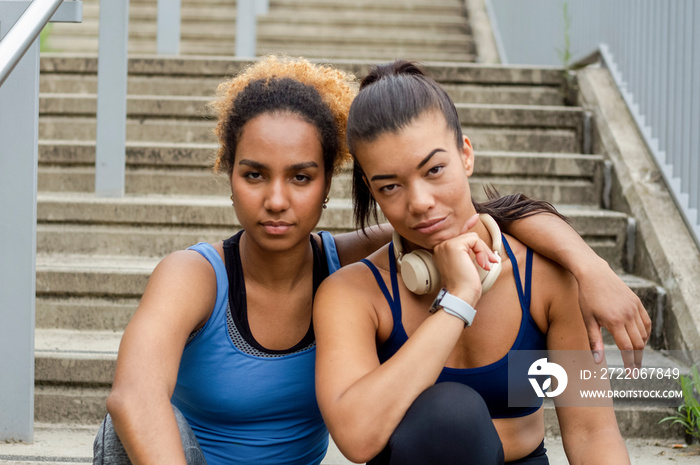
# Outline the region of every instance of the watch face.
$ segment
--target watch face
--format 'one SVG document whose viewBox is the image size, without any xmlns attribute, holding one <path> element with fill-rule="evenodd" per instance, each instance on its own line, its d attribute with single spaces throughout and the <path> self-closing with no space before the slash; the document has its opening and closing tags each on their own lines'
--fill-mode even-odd
<svg viewBox="0 0 700 465">
<path fill-rule="evenodd" d="M 442 288 L 431 305 L 430 309 L 430 313 L 435 313 L 438 309 L 440 306 L 441 301 L 443 297 L 447 294 L 447 290 L 444 288 Z"/>
</svg>

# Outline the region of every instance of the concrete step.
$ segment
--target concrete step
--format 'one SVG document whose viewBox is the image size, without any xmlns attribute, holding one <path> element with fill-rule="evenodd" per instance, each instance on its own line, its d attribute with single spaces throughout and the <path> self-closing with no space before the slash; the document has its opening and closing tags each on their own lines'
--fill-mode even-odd
<svg viewBox="0 0 700 465">
<path fill-rule="evenodd" d="M 427 72 L 439 82 L 446 84 L 476 84 L 561 87 L 563 80 L 562 69 L 553 67 L 539 67 L 492 65 L 480 65 L 472 63 L 462 63 L 453 61 L 437 62 L 433 60 L 423 63 Z M 153 55 L 130 56 L 128 63 L 129 76 L 208 77 L 223 78 L 237 73 L 252 62 L 248 59 L 239 59 L 231 57 L 198 56 L 194 57 L 165 57 Z M 48 73 L 71 74 L 97 74 L 97 55 L 69 53 L 41 53 L 40 68 L 42 76 Z M 374 62 L 368 60 L 349 59 L 333 61 L 333 66 L 359 76 L 365 75 Z"/>
<path fill-rule="evenodd" d="M 35 440 L 33 444 L 17 443 L 0 443 L 0 464 L 27 465 L 80 465 L 92 462 L 92 445 L 99 426 L 99 422 L 88 424 L 55 424 L 39 422 L 35 424 L 34 435 Z M 683 447 L 680 428 L 676 428 L 676 434 L 671 440 L 661 437 L 643 438 L 625 437 L 625 443 L 633 465 L 655 465 L 668 461 L 682 465 L 697 464 L 697 449 L 692 447 L 688 448 Z M 568 464 L 561 437 L 548 434 L 545 439 L 548 459 L 553 464 Z M 349 465 L 353 463 L 345 459 L 331 440 L 328 451 L 320 465 Z"/>
<path fill-rule="evenodd" d="M 291 0 L 270 0 L 270 12 L 290 10 L 295 11 L 313 10 L 318 11 L 338 10 L 347 11 L 372 11 L 378 14 L 386 12 L 406 11 L 433 14 L 437 13 L 444 14 L 462 15 L 464 11 L 463 1 L 455 0 L 438 0 L 433 2 L 424 0 L 410 0 L 406 1 L 392 0 L 382 0 L 378 1 L 366 0 L 351 1 L 347 0 L 305 0 L 301 1 Z"/>
<path fill-rule="evenodd" d="M 386 45 L 380 42 L 367 44 L 355 44 L 351 42 L 324 44 L 313 39 L 297 41 L 295 37 L 280 36 L 273 39 L 257 41 L 256 57 L 270 54 L 329 59 L 356 59 L 389 61 L 400 58 L 422 61 L 432 60 L 474 62 L 477 56 L 467 45 L 457 44 L 444 47 L 439 44 L 435 45 L 408 44 Z M 180 45 L 180 54 L 194 56 L 213 56 L 217 55 L 229 57 L 235 55 L 235 41 L 231 39 L 217 39 L 203 40 L 183 41 Z M 65 53 L 96 54 L 98 50 L 98 41 L 96 37 L 68 37 L 57 36 L 50 39 L 49 46 L 52 52 Z M 155 37 L 151 39 L 133 39 L 128 42 L 128 55 L 143 54 L 153 54 L 157 52 Z"/>
<path fill-rule="evenodd" d="M 267 16 L 262 14 L 261 18 L 280 12 L 286 12 L 291 11 L 297 14 L 312 12 L 323 14 L 339 13 L 344 14 L 368 11 L 375 13 L 380 11 L 385 14 L 399 13 L 444 14 L 464 13 L 464 6 L 460 0 L 441 0 L 433 2 L 423 0 L 419 1 L 393 1 L 381 0 L 373 2 L 365 0 L 358 2 L 350 2 L 346 0 L 336 1 L 331 0 L 323 1 L 312 0 L 292 1 L 274 1 L 270 1 L 270 10 Z M 195 17 L 203 11 L 214 11 L 218 13 L 225 11 L 235 14 L 236 10 L 236 0 L 183 0 L 181 4 L 181 12 L 183 19 Z M 157 10 L 157 0 L 136 0 L 130 2 L 130 18 L 154 17 Z M 86 18 L 95 18 L 99 9 L 99 0 L 83 0 L 84 5 L 83 10 Z"/>
<path fill-rule="evenodd" d="M 111 332 L 124 330 L 137 307 L 141 296 L 133 297 L 93 296 L 86 296 L 41 294 L 36 297 L 36 325 L 37 329 L 57 330 Z M 652 318 L 657 314 L 660 296 L 657 284 L 633 275 L 621 274 L 621 278 L 640 299 Z M 221 240 L 224 233 L 218 235 L 211 233 L 212 240 L 204 235 L 188 243 L 184 234 L 174 239 L 173 242 L 179 242 L 176 247 L 164 252 L 163 256 L 175 250 L 183 249 L 199 240 L 214 242 Z M 606 334 L 605 340 L 607 345 L 615 345 L 612 337 Z M 651 345 L 655 345 L 655 341 L 651 341 Z M 80 228 L 74 228 L 78 233 Z M 160 258 L 156 257 L 154 263 Z M 228 231 L 229 236 L 233 233 Z"/>
<path fill-rule="evenodd" d="M 475 149 L 482 151 L 500 151 L 521 150 L 526 152 L 567 153 L 579 153 L 581 145 L 577 131 L 570 129 L 516 127 L 496 128 L 463 126 L 463 132 L 470 138 Z M 182 120 L 151 118 L 128 118 L 126 126 L 127 142 L 148 143 L 163 143 L 213 144 L 217 141 L 212 131 L 215 125 L 214 120 Z M 43 140 L 95 141 L 96 123 L 94 117 L 41 116 L 39 120 L 39 137 Z"/>
<path fill-rule="evenodd" d="M 128 95 L 148 95 L 202 97 L 213 98 L 217 86 L 224 80 L 224 76 L 218 77 L 205 77 L 157 76 L 158 77 L 138 76 L 133 75 L 128 77 L 127 88 Z M 93 95 L 97 93 L 97 76 L 92 74 L 87 75 L 81 74 L 56 74 L 42 73 L 40 77 L 40 96 L 47 96 L 51 94 L 89 94 Z M 538 94 L 534 93 L 533 98 L 537 98 Z M 514 96 L 519 94 L 513 92 Z"/>
<path fill-rule="evenodd" d="M 494 176 L 488 172 L 481 175 L 475 175 L 471 180 L 472 188 L 477 199 L 483 200 L 482 186 L 490 185 L 496 188 L 501 194 L 522 193 L 530 197 L 544 199 L 554 203 L 582 204 L 595 207 L 599 205 L 602 188 L 601 177 L 590 179 L 581 178 L 573 179 L 557 174 L 549 178 L 545 172 L 543 176 L 527 177 L 517 172 L 512 175 Z M 226 198 L 230 193 L 230 188 L 226 180 L 218 176 L 214 177 L 209 169 L 187 170 L 176 170 L 172 169 L 127 167 L 125 189 L 127 194 L 186 195 L 219 195 Z M 39 170 L 39 189 L 43 192 L 79 192 L 90 193 L 94 192 L 95 171 L 93 167 L 71 167 L 41 166 Z M 330 194 L 332 198 L 349 198 L 352 186 L 350 175 L 340 175 L 335 177 Z"/>
<path fill-rule="evenodd" d="M 455 103 L 462 125 L 469 127 L 518 127 L 564 129 L 573 131 L 577 134 L 582 132 L 584 112 L 580 107 L 497 104 Z M 214 118 L 216 114 L 205 106 L 211 99 L 207 97 L 132 95 L 127 97 L 127 117 L 146 117 L 191 119 Z M 71 115 L 82 116 L 95 116 L 97 103 L 96 94 L 40 94 L 40 102 L 39 106 L 40 116 L 48 115 L 67 116 Z"/>
<path fill-rule="evenodd" d="M 134 231 L 126 233 L 127 243 L 111 240 L 107 241 L 109 249 L 101 254 L 124 253 L 129 254 L 134 240 L 158 237 L 157 233 L 146 233 L 149 227 L 183 228 L 186 232 L 189 228 L 228 228 L 234 232 L 239 226 L 229 200 L 226 196 L 195 196 L 129 195 L 121 199 L 99 198 L 93 194 L 75 193 L 51 193 L 39 192 L 38 197 L 39 244 L 42 250 L 59 251 L 66 246 L 67 250 L 94 251 L 104 250 L 105 241 L 91 231 L 90 225 L 135 227 Z M 614 269 L 622 270 L 625 257 L 623 253 L 627 235 L 627 217 L 622 213 L 578 206 L 559 205 L 560 211 L 570 217 L 573 226 L 601 256 L 607 260 Z M 337 232 L 354 230 L 350 200 L 332 199 L 317 228 Z M 42 225 L 54 225 L 58 224 L 85 226 L 82 234 L 76 231 L 61 239 L 53 238 L 59 234 L 46 233 L 46 239 L 41 232 Z M 168 238 L 158 239 L 157 245 L 148 246 L 154 256 L 161 256 L 179 247 L 168 244 Z M 119 237 L 123 233 L 115 229 L 114 235 Z M 143 253 L 142 246 L 135 254 Z M 231 234 L 225 234 L 217 239 L 222 239 Z M 162 250 L 157 248 L 164 245 Z"/>
<path fill-rule="evenodd" d="M 69 296 L 37 296 L 36 301 L 36 329 L 55 329 L 99 331 L 123 331 L 131 318 L 139 302 L 140 298 L 112 298 Z"/>
<path fill-rule="evenodd" d="M 59 296 L 95 297 L 138 298 L 143 293 L 148 277 L 157 263 L 158 258 L 118 255 L 72 255 L 57 253 L 51 254 L 41 254 L 37 255 L 36 291 L 38 296 Z"/>
<path fill-rule="evenodd" d="M 37 329 L 35 338 L 36 350 L 35 378 L 37 386 L 36 393 L 36 420 L 49 423 L 69 421 L 75 423 L 98 423 L 104 415 L 104 402 L 113 378 L 121 331 L 102 331 L 46 329 Z M 679 403 L 680 399 L 658 399 L 646 398 L 633 401 L 616 400 L 614 404 L 620 428 L 625 437 L 672 437 L 674 430 L 670 425 L 655 426 L 659 420 L 672 413 Z M 676 378 L 621 380 L 614 379 L 610 380 L 610 388 L 614 390 L 636 389 L 640 391 L 679 390 Z M 680 374 L 687 374 L 690 368 L 656 350 L 646 348 L 643 363 L 645 370 L 662 370 L 677 369 Z M 553 435 L 559 434 L 553 403 L 548 399 L 545 404 L 545 420 L 548 434 Z M 610 370 L 622 370 L 623 366 L 617 347 L 606 346 L 607 365 L 599 365 Z M 570 377 L 579 373 L 568 373 Z"/>
<path fill-rule="evenodd" d="M 562 94 L 558 88 L 541 86 L 505 85 L 494 86 L 471 84 L 442 84 L 454 102 L 463 103 L 562 106 Z M 150 95 L 200 97 L 208 97 L 212 98 L 219 83 L 223 81 L 225 77 L 215 78 L 210 77 L 190 78 L 171 76 L 160 76 L 156 78 L 131 75 L 128 80 L 127 95 Z M 49 97 L 53 94 L 97 94 L 97 77 L 93 75 L 51 74 L 43 73 L 40 79 L 40 93 L 42 97 Z"/>
<path fill-rule="evenodd" d="M 291 10 L 282 9 L 273 14 L 271 21 L 260 21 L 258 25 L 258 54 L 277 53 L 324 57 L 361 57 L 383 59 L 400 56 L 422 59 L 430 59 L 432 55 L 426 52 L 425 47 L 436 47 L 434 58 L 460 60 L 474 60 L 474 46 L 468 33 L 467 22 L 463 15 L 443 11 L 441 17 L 434 14 L 427 16 L 423 12 L 407 9 L 395 10 L 404 14 L 389 20 L 382 19 L 387 12 L 381 15 L 363 10 L 363 14 L 354 18 L 344 16 L 333 21 L 319 19 L 324 17 L 324 11 L 307 10 L 315 14 L 309 16 L 296 8 Z M 193 21 L 184 16 L 181 26 L 181 39 L 180 50 L 182 54 L 233 55 L 235 39 L 235 7 L 229 6 L 225 14 L 214 20 L 200 15 L 198 20 Z M 50 50 L 64 52 L 96 52 L 98 48 L 98 12 L 96 6 L 92 5 L 81 24 L 55 24 L 45 44 Z M 150 53 L 155 52 L 156 22 L 153 16 L 137 16 L 130 21 L 129 42 L 129 53 Z M 350 48 L 344 51 L 328 49 L 328 45 Z M 410 31 L 419 28 L 423 33 L 420 38 Z M 454 53 L 451 59 L 445 51 Z M 463 54 L 461 50 L 468 50 L 470 54 Z M 292 22 L 288 18 L 298 18 Z"/>
<path fill-rule="evenodd" d="M 530 178 L 518 174 L 514 176 L 492 176 L 487 172 L 484 176 L 475 176 L 471 178 L 471 185 L 477 199 L 483 199 L 482 186 L 490 185 L 496 188 L 501 194 L 522 193 L 533 198 L 545 199 L 554 203 L 564 203 L 599 206 L 602 189 L 599 177 L 594 180 L 538 177 Z M 213 177 L 209 169 L 187 170 L 128 168 L 126 174 L 126 184 L 125 189 L 127 194 L 186 195 L 219 195 L 225 198 L 230 194 L 230 188 L 225 179 Z M 95 169 L 91 167 L 39 167 L 39 187 L 42 192 L 94 192 Z M 352 187 L 349 174 L 336 176 L 331 188 L 330 198 L 349 198 Z"/>
<path fill-rule="evenodd" d="M 258 16 L 258 25 L 278 24 L 350 25 L 363 24 L 369 27 L 380 25 L 387 27 L 414 27 L 439 28 L 444 31 L 451 30 L 468 33 L 469 29 L 464 13 L 455 16 L 452 9 L 448 13 L 415 11 L 399 8 L 392 11 L 385 11 L 380 15 L 368 8 L 358 10 L 344 9 L 329 10 L 325 9 L 304 8 L 298 3 L 290 8 L 275 6 L 265 15 Z M 213 23 L 235 25 L 237 11 L 234 2 L 228 2 L 224 4 L 204 4 L 190 5 L 183 3 L 181 10 L 181 22 L 183 26 L 189 24 Z M 130 3 L 129 14 L 129 25 L 138 24 L 155 23 L 157 16 L 157 6 L 155 2 L 149 3 Z M 83 2 L 83 24 L 90 24 L 99 21 L 99 4 L 88 0 Z M 65 28 L 57 24 L 53 27 Z"/>
<path fill-rule="evenodd" d="M 175 250 L 179 250 L 201 241 L 216 242 L 230 236 L 240 228 L 229 205 L 207 209 L 224 217 L 233 217 L 227 225 L 207 225 L 187 224 L 193 209 L 183 208 L 171 210 L 154 206 L 134 205 L 131 209 L 119 208 L 120 214 L 113 214 L 114 218 L 85 218 L 81 219 L 60 210 L 79 209 L 76 205 L 58 205 L 53 208 L 53 217 L 58 218 L 61 213 L 65 213 L 60 220 L 47 221 L 42 217 L 38 226 L 37 237 L 37 247 L 40 254 L 55 254 L 58 250 L 70 258 L 74 255 L 89 257 L 94 255 L 94 263 L 101 263 L 101 256 L 122 256 L 128 263 L 132 256 L 161 257 Z M 560 210 L 569 215 L 573 225 L 596 252 L 605 258 L 615 270 L 623 270 L 627 218 L 613 213 L 596 216 L 596 209 L 575 216 L 574 211 Z M 41 261 L 42 286 L 37 292 L 49 295 L 100 295 L 105 292 L 97 288 L 81 291 L 64 287 L 63 276 L 68 276 L 72 267 L 58 273 L 51 265 L 61 259 L 65 259 L 65 255 L 55 255 L 51 262 Z M 324 211 L 319 228 L 335 232 L 354 231 L 350 204 L 345 207 Z M 160 210 L 166 210 L 162 214 L 168 214 L 175 224 L 157 223 L 157 218 L 149 218 L 147 214 L 159 215 Z M 101 283 L 97 280 L 96 284 L 112 286 L 112 283 Z M 45 206 L 42 202 L 39 209 L 43 212 Z M 127 216 L 130 212 L 136 216 Z"/>
<path fill-rule="evenodd" d="M 531 197 L 546 199 L 553 203 L 599 205 L 602 192 L 602 157 L 590 155 L 560 154 L 535 154 L 503 152 L 478 152 L 473 183 L 478 197 L 481 183 L 492 183 L 502 194 L 522 192 Z M 127 148 L 126 193 L 133 194 L 227 195 L 230 189 L 226 177 L 211 174 L 213 146 L 206 144 L 190 144 L 185 147 L 169 144 L 161 146 L 154 144 L 130 144 Z M 40 147 L 39 190 L 55 192 L 94 192 L 94 144 L 46 141 Z M 334 198 L 351 198 L 351 175 L 348 169 L 335 176 L 330 196 Z"/>
<path fill-rule="evenodd" d="M 498 151 L 519 150 L 530 152 L 581 153 L 584 114 L 580 108 L 503 105 L 457 104 L 464 132 L 471 138 L 475 148 L 484 151 Z M 212 130 L 216 123 L 205 105 L 206 98 L 171 97 L 167 98 L 136 96 L 128 99 L 127 141 L 138 141 L 180 143 L 216 143 Z M 43 140 L 95 140 L 96 122 L 92 112 L 96 105 L 95 99 L 87 96 L 72 96 L 68 97 L 47 97 L 43 101 L 39 124 L 39 137 Z"/>
<path fill-rule="evenodd" d="M 313 25 L 343 27 L 361 25 L 370 30 L 375 28 L 394 29 L 411 29 L 420 28 L 421 31 L 469 34 L 471 29 L 464 15 L 446 14 L 404 11 L 388 12 L 378 15 L 374 12 L 366 9 L 358 11 L 345 10 L 337 11 L 293 11 L 276 8 L 267 15 L 259 17 L 258 22 L 259 26 L 285 24 L 297 26 Z"/>
<path fill-rule="evenodd" d="M 307 42 L 316 39 L 321 41 L 341 44 L 353 42 L 359 45 L 381 43 L 388 45 L 397 44 L 416 44 L 420 46 L 428 44 L 447 45 L 456 44 L 473 46 L 471 37 L 463 31 L 445 30 L 439 23 L 432 28 L 426 27 L 429 22 L 425 17 L 417 15 L 413 25 L 396 21 L 392 24 L 381 21 L 367 22 L 363 17 L 355 21 L 337 21 L 324 24 L 308 19 L 300 21 L 297 15 L 297 20 L 290 23 L 280 15 L 275 22 L 261 21 L 257 27 L 257 39 L 262 44 L 288 39 Z M 202 40 L 235 40 L 236 34 L 235 22 L 227 21 L 184 23 L 181 26 L 181 41 L 192 42 Z M 76 38 L 98 38 L 99 21 L 87 19 L 81 23 L 59 23 L 53 27 L 48 39 L 49 48 L 55 48 L 54 39 L 71 37 Z M 129 40 L 155 40 L 157 33 L 157 23 L 152 19 L 144 21 L 129 21 Z M 417 36 L 411 27 L 422 27 L 421 34 Z M 455 18 L 449 17 L 441 17 L 442 23 L 446 19 L 455 24 Z M 458 24 L 465 25 L 466 21 L 463 17 Z"/>
</svg>

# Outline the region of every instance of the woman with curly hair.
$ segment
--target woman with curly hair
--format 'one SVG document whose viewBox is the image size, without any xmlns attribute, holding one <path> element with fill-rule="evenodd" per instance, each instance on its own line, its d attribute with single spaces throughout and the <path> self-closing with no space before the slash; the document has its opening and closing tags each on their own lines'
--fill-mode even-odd
<svg viewBox="0 0 700 465">
<path fill-rule="evenodd" d="M 319 464 L 327 451 L 328 434 L 317 405 L 314 388 L 315 339 L 311 322 L 314 292 L 324 278 L 341 266 L 353 263 L 389 241 L 391 229 L 371 228 L 368 235 L 353 233 L 336 235 L 313 232 L 327 203 L 332 174 L 349 157 L 345 137 L 348 110 L 357 90 L 353 77 L 330 67 L 311 64 L 307 60 L 267 57 L 219 86 L 219 97 L 213 105 L 218 114 L 216 133 L 220 143 L 215 169 L 229 177 L 233 206 L 242 230 L 230 238 L 213 244 L 201 243 L 165 257 L 154 270 L 136 312 L 125 331 L 119 351 L 112 391 L 107 401 L 108 415 L 95 441 L 95 463 L 192 463 Z"/>
<path fill-rule="evenodd" d="M 201 243 L 165 257 L 153 271 L 138 308 L 125 331 L 119 351 L 112 391 L 106 403 L 109 414 L 95 442 L 96 463 L 185 463 L 223 463 L 312 464 L 321 462 L 328 445 L 328 434 L 316 404 L 314 389 L 315 341 L 311 323 L 312 296 L 322 280 L 341 265 L 355 261 L 387 240 L 389 232 L 374 236 L 374 241 L 357 234 L 312 234 L 327 203 L 333 170 L 348 158 L 345 143 L 346 116 L 356 89 L 351 75 L 306 61 L 267 57 L 218 87 L 219 99 L 212 104 L 220 116 L 215 130 L 221 144 L 214 169 L 230 178 L 233 205 L 242 230 L 230 238 L 213 244 Z"/>
</svg>

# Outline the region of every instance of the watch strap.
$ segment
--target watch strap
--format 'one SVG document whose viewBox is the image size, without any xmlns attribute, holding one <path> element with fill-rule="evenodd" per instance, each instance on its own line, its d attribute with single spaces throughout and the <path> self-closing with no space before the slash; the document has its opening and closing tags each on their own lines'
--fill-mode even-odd
<svg viewBox="0 0 700 465">
<path fill-rule="evenodd" d="M 463 300 L 447 292 L 445 292 L 437 305 L 440 307 L 447 313 L 457 317 L 464 321 L 465 326 L 470 326 L 472 323 L 476 314 L 476 310 L 469 304 Z"/>
</svg>

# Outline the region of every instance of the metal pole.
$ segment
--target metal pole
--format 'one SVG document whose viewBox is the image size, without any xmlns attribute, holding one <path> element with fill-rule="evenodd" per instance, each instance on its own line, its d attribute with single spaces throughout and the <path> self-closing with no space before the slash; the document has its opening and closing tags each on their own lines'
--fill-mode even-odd
<svg viewBox="0 0 700 465">
<path fill-rule="evenodd" d="M 700 134 L 697 130 L 700 126 L 700 21 L 700 6 L 696 2 L 693 6 L 693 39 L 692 44 L 693 58 L 691 74 L 693 77 L 693 89 L 689 101 L 693 103 L 692 112 L 692 120 L 690 127 L 696 129 L 691 131 L 692 137 L 690 146 L 691 168 L 691 172 L 692 180 L 690 184 L 690 207 L 696 209 L 700 209 Z M 700 229 L 700 218 L 698 218 L 696 224 L 696 230 Z"/>
<path fill-rule="evenodd" d="M 0 208 L 0 322 L 0 413 L 0 440 L 33 441 L 34 392 L 34 333 L 35 311 L 36 231 L 37 206 L 38 136 L 39 44 L 36 38 L 0 88 Z M 29 1 L 1 0 L 0 5 L 0 37 L 5 35 L 27 7 Z"/>
<path fill-rule="evenodd" d="M 8 13 L 21 5 L 21 17 L 12 19 L 10 14 L 3 20 L 7 22 L 7 27 L 3 29 L 3 40 L 0 44 L 0 87 L 10 74 L 21 58 L 33 44 L 34 38 L 38 36 L 45 25 L 61 4 L 62 0 L 36 0 L 30 4 L 27 0 L 16 0 L 12 2 L 8 0 L 3 7 Z M 17 26 L 9 30 L 13 24 Z M 9 6 L 14 2 L 15 6 Z"/>
<path fill-rule="evenodd" d="M 128 49 L 128 0 L 100 0 L 97 111 L 96 170 L 95 187 L 96 195 L 106 197 L 119 197 L 124 195 L 125 187 L 126 100 L 128 63 L 127 55 Z"/>
<path fill-rule="evenodd" d="M 157 5 L 157 53 L 160 55 L 178 55 L 180 52 L 181 28 L 181 0 L 158 0 Z"/>
<path fill-rule="evenodd" d="M 245 58 L 254 58 L 256 54 L 256 9 L 255 0 L 237 0 L 236 28 L 236 46 L 235 51 L 236 57 Z"/>
<path fill-rule="evenodd" d="M 264 15 L 268 14 L 269 10 L 269 0 L 256 0 L 256 11 L 257 15 Z"/>
</svg>

